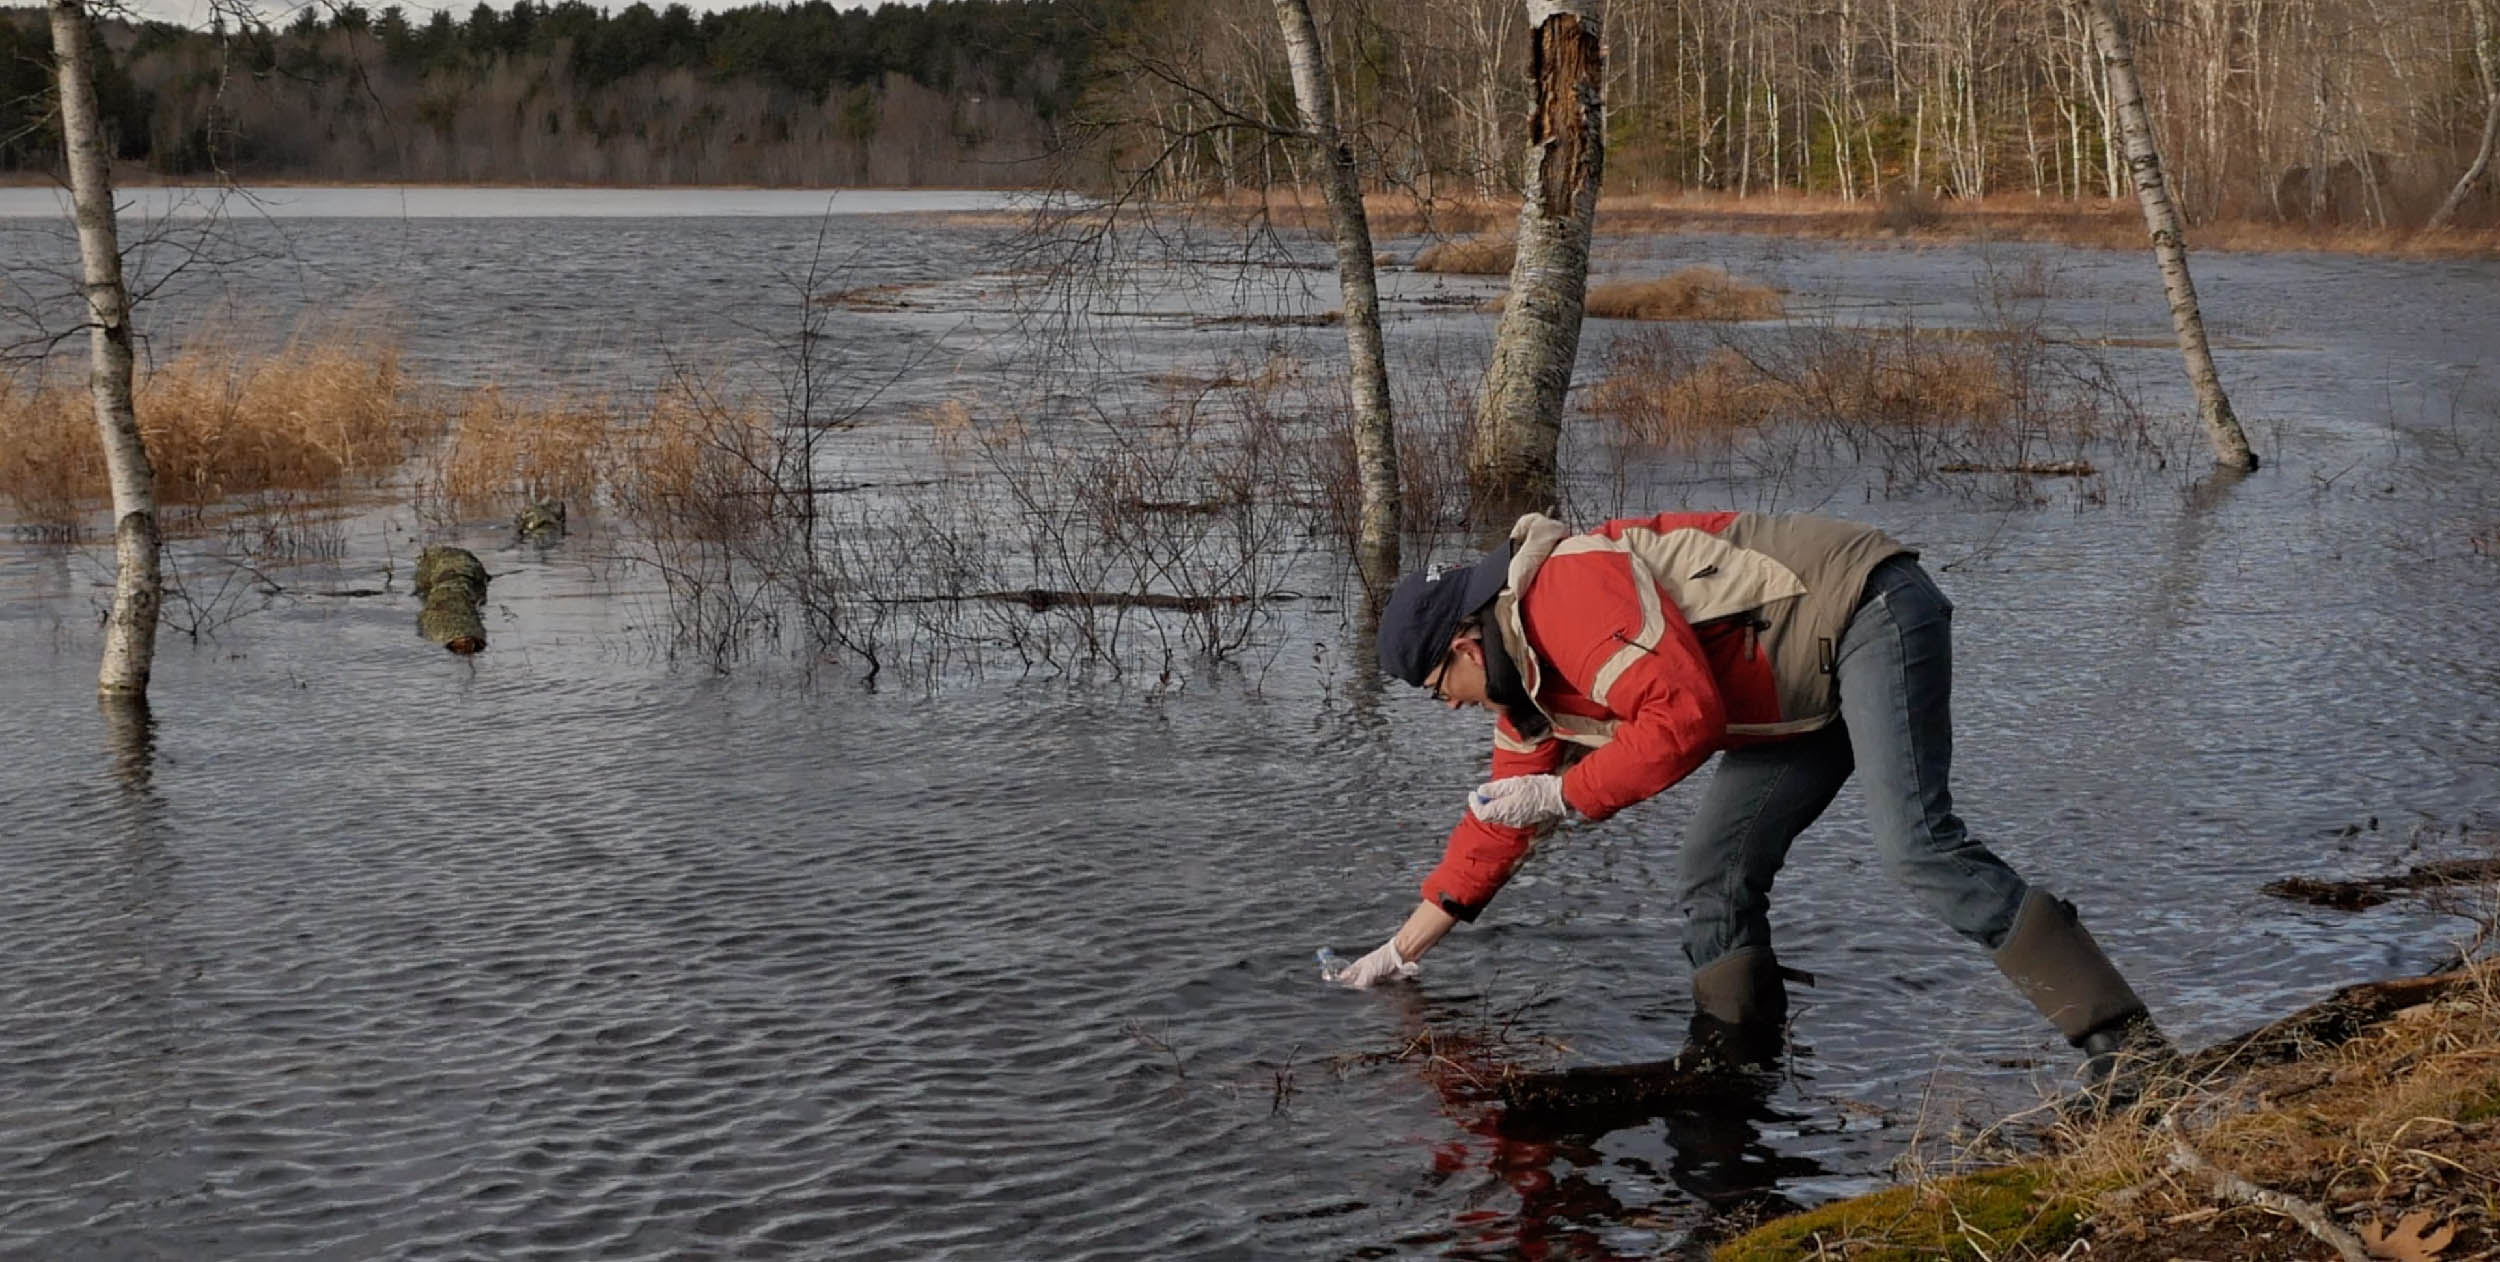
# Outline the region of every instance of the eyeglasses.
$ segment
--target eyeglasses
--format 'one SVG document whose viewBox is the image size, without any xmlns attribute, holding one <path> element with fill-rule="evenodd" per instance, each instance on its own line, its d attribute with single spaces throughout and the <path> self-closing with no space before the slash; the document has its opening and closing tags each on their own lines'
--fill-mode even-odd
<svg viewBox="0 0 2500 1262">
<path fill-rule="evenodd" d="M 1431 697 L 1436 703 L 1447 704 L 1449 698 L 1441 691 L 1455 654 L 1453 650 L 1445 653 L 1435 671 L 1427 677 L 1425 684 Z"/>
</svg>

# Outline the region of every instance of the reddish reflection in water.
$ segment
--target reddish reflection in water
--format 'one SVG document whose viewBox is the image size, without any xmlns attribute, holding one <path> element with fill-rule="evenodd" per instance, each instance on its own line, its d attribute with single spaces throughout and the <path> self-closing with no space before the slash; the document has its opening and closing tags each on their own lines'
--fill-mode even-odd
<svg viewBox="0 0 2500 1262">
<path fill-rule="evenodd" d="M 1442 1238 L 1452 1257 L 1627 1259 L 1657 1257 L 1661 1243 L 1651 1232 L 1688 1238 L 1710 1236 L 1714 1220 L 1749 1222 L 1802 1208 L 1777 1191 L 1782 1182 L 1826 1173 L 1811 1159 L 1781 1152 L 1765 1138 L 1764 1126 L 1789 1126 L 1801 1120 L 1769 1106 L 1776 1078 L 1720 1084 L 1681 1103 L 1523 1111 L 1505 1104 L 1505 1086 L 1552 1068 L 1560 1049 L 1463 1023 L 1431 1024 L 1420 1000 L 1407 998 L 1408 1043 L 1391 1057 L 1433 1090 L 1456 1132 L 1431 1149 L 1432 1181 L 1439 1185 L 1488 1174 Z M 1641 1160 L 1609 1156 L 1598 1144 L 1606 1135 L 1661 1126 L 1670 1157 L 1663 1170 Z M 1496 1203 L 1505 1191 L 1515 1204 Z"/>
</svg>

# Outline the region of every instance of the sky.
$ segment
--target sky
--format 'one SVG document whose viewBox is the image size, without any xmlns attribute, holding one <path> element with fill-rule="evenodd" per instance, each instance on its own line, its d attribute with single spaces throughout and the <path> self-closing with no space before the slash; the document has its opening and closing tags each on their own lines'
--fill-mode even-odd
<svg viewBox="0 0 2500 1262">
<path fill-rule="evenodd" d="M 209 0 L 125 0 L 128 9 L 139 18 L 169 20 L 193 26 L 206 26 L 211 7 Z M 457 0 L 453 3 L 427 3 L 422 0 L 358 0 L 374 12 L 396 1 L 410 16 L 412 21 L 421 24 L 437 8 L 448 9 L 455 18 L 465 18 L 479 0 Z M 261 0 L 253 5 L 270 25 L 282 27 L 293 21 L 306 4 L 283 0 Z M 755 0 L 681 0 L 697 14 L 740 6 Z M 884 0 L 831 0 L 840 8 L 871 8 Z M 590 0 L 595 6 L 612 11 L 628 7 L 634 0 Z M 512 0 L 486 0 L 497 11 L 508 10 Z M 326 14 L 331 7 L 316 0 L 313 6 Z M 645 0 L 658 9 L 671 0 Z M 898 3 L 919 5 L 924 0 L 893 0 Z"/>
</svg>

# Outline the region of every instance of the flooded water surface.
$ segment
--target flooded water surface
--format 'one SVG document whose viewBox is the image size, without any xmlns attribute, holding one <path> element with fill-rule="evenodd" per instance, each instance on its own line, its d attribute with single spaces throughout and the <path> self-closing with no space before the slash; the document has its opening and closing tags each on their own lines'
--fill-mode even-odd
<svg viewBox="0 0 2500 1262">
<path fill-rule="evenodd" d="M 1486 723 L 1377 687 L 1324 543 L 1291 561 L 1298 592 L 1233 660 L 1122 674 L 968 668 L 866 690 L 855 663 L 752 659 L 722 671 L 666 650 L 667 597 L 593 528 L 541 553 L 490 521 L 445 530 L 384 501 L 344 518 L 335 554 L 270 576 L 284 591 L 203 635 L 163 641 L 148 732 L 109 725 L 91 697 L 109 550 L 20 538 L 0 557 L 0 1256 L 12 1258 L 686 1258 L 1654 1257 L 1681 1249 L 1716 1213 L 1860 1192 L 2049 1090 L 2072 1057 L 1972 948 L 1921 915 L 1878 869 L 1853 792 L 1797 845 L 1774 902 L 1783 958 L 1818 977 L 1799 997 L 1796 1070 L 1765 1103 L 1561 1136 L 1512 1128 L 1419 1040 L 1541 1063 L 1604 1064 L 1671 1054 L 1689 1013 L 1671 871 L 1696 782 L 1551 846 L 1410 985 L 1357 995 L 1319 983 L 1313 950 L 1366 951 L 1398 925 L 1485 759 Z M 2462 928 L 2414 903 L 2334 913 L 2260 895 L 2274 876 L 2386 871 L 2500 826 L 2500 265 L 2245 255 L 2197 261 L 2227 375 L 2269 466 L 2237 484 L 2194 484 L 2195 444 L 2095 490 L 2043 482 L 2035 499 L 1927 485 L 1893 492 L 1848 462 L 1786 475 L 1647 459 L 1592 505 L 1809 508 L 1873 520 L 1920 548 L 1956 604 L 1958 793 L 1972 827 L 2034 881 L 2067 896 L 2183 1042 L 2221 1038 L 2344 984 L 2434 965 Z M 692 212 L 498 194 L 476 212 L 428 218 L 376 196 L 292 221 L 165 295 L 160 329 L 383 310 L 417 371 L 442 382 L 650 380 L 675 356 L 772 377 L 814 261 L 816 290 L 911 284 L 910 304 L 841 312 L 819 332 L 866 388 L 834 458 L 910 472 L 915 407 L 1046 376 L 1051 342 L 986 299 L 1013 271 L 1008 228 L 918 214 L 823 217 L 821 204 Z M 1600 271 L 1645 276 L 1704 261 L 1787 288 L 1793 307 L 1965 327 L 1986 320 L 1986 277 L 2017 268 L 2063 335 L 2112 343 L 2100 359 L 2166 427 L 2185 406 L 2164 318 L 2148 259 L 2038 247 L 1848 248 L 1760 238 L 1605 240 Z M 1295 271 L 1274 291 L 1171 274 L 1105 299 L 1095 315 L 1140 375 L 1331 346 L 1334 330 L 1204 328 L 1192 313 L 1334 307 L 1328 276 Z M 493 569 L 487 653 L 458 660 L 416 638 L 407 562 L 419 537 L 472 546 Z M 1484 343 L 1492 319 L 1465 306 L 1500 284 L 1393 272 L 1386 281 L 1402 365 Z M 1624 329 L 1592 323 L 1592 364 Z"/>
</svg>

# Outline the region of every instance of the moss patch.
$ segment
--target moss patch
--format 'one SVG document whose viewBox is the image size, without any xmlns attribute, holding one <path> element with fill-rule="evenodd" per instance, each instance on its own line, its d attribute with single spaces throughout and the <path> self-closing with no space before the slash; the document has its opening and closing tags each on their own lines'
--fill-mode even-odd
<svg viewBox="0 0 2500 1262">
<path fill-rule="evenodd" d="M 1934 1258 L 1979 1259 L 2006 1256 L 2009 1250 L 2043 1250 L 2062 1245 L 2079 1234 L 2086 1207 L 2081 1199 L 2040 1196 L 2041 1172 L 2028 1167 L 2013 1167 L 1957 1176 L 1835 1203 L 1771 1223 L 1719 1246 L 1712 1255 L 1716 1262 L 1784 1262 L 1791 1259 L 1840 1256 L 1865 1262 L 1913 1262 Z"/>
<path fill-rule="evenodd" d="M 2487 1084 L 2480 1097 L 2470 1099 L 2459 1108 L 2456 1121 L 2468 1125 L 2500 1119 L 2500 1081 Z"/>
</svg>

